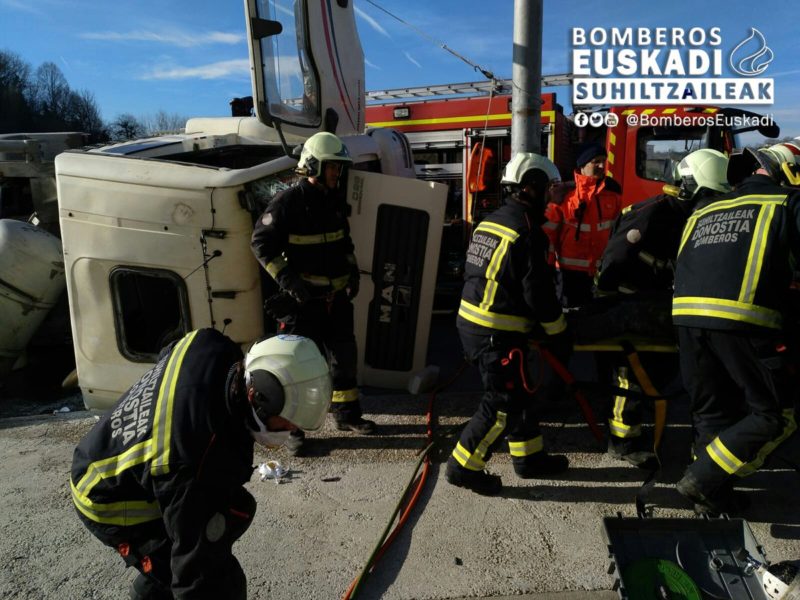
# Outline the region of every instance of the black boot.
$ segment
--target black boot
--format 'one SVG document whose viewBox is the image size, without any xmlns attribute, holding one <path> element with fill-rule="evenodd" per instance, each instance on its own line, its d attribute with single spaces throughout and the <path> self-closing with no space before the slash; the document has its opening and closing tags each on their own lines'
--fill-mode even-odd
<svg viewBox="0 0 800 600">
<path fill-rule="evenodd" d="M 502 489 L 502 482 L 499 476 L 490 474 L 485 471 L 475 471 L 467 469 L 459 465 L 451 458 L 447 462 L 445 474 L 445 479 L 454 486 L 466 488 L 478 494 L 488 496 L 496 496 Z"/>
<path fill-rule="evenodd" d="M 304 431 L 299 429 L 298 429 L 291 432 L 288 440 L 285 444 L 286 449 L 291 456 L 301 457 L 306 455 L 307 445 Z"/>
<path fill-rule="evenodd" d="M 614 436 L 609 436 L 608 447 L 608 454 L 617 459 L 625 461 L 638 468 L 647 469 L 652 469 L 657 468 L 658 464 L 656 455 L 651 448 L 647 448 L 645 443 L 641 437 L 629 438 L 621 438 Z"/>
<path fill-rule="evenodd" d="M 351 431 L 363 435 L 373 434 L 376 429 L 376 423 L 373 421 L 364 419 L 360 417 L 354 418 L 339 418 L 335 418 L 337 431 Z"/>
<path fill-rule="evenodd" d="M 562 455 L 551 455 L 544 452 L 538 452 L 527 457 L 524 462 L 514 462 L 514 469 L 517 476 L 523 479 L 535 478 L 539 478 L 561 473 L 567 470 L 569 466 L 569 461 L 567 457 Z"/>
</svg>

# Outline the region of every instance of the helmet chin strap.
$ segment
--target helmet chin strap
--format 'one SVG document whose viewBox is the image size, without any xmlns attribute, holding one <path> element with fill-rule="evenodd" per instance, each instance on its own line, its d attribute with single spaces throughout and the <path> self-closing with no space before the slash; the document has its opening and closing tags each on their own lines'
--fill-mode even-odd
<svg viewBox="0 0 800 600">
<path fill-rule="evenodd" d="M 233 364 L 230 368 L 226 377 L 225 390 L 225 400 L 227 409 L 230 415 L 239 414 L 245 414 L 243 409 L 248 406 L 246 390 L 245 388 L 243 370 L 241 361 Z"/>
</svg>

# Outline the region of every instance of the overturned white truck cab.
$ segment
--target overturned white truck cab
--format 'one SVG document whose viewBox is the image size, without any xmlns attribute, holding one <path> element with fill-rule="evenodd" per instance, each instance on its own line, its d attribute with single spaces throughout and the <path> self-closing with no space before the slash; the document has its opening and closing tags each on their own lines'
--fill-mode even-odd
<svg viewBox="0 0 800 600">
<path fill-rule="evenodd" d="M 194 328 L 215 327 L 245 346 L 273 331 L 273 323 L 263 314 L 263 302 L 272 282 L 253 257 L 249 244 L 254 222 L 275 194 L 295 181 L 296 151 L 289 150 L 318 131 L 333 130 L 346 144 L 355 162 L 348 173 L 345 193 L 350 209 L 351 232 L 362 273 L 361 292 L 355 302 L 361 383 L 383 387 L 405 387 L 410 375 L 424 367 L 446 195 L 445 186 L 415 180 L 408 143 L 402 134 L 382 128 L 364 132 L 363 56 L 355 27 L 352 0 L 296 0 L 292 12 L 273 2 L 246 1 L 256 117 L 189 120 L 184 134 L 122 143 L 88 151 L 65 152 L 56 161 L 60 221 L 78 377 L 87 408 L 106 409 L 153 364 L 162 346 Z"/>
</svg>

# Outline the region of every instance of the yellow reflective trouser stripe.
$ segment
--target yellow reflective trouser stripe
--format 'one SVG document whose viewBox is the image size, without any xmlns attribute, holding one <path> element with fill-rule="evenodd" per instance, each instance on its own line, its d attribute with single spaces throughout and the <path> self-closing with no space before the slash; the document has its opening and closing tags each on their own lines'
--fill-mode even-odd
<svg viewBox="0 0 800 600">
<path fill-rule="evenodd" d="M 736 473 L 737 476 L 742 477 L 750 475 L 762 466 L 768 455 L 784 441 L 796 431 L 797 425 L 795 419 L 795 413 L 793 409 L 787 409 L 782 412 L 784 424 L 784 428 L 780 436 L 766 443 L 759 451 L 756 458 L 742 466 Z"/>
<path fill-rule="evenodd" d="M 612 411 L 612 417 L 608 420 L 610 431 L 613 436 L 622 438 L 638 436 L 639 432 L 632 432 L 631 427 L 624 423 L 623 418 L 623 413 L 627 397 L 623 395 L 618 395 L 614 397 L 614 403 Z M 627 374 L 627 369 L 624 367 L 618 369 L 617 374 L 617 386 L 626 390 L 630 389 L 630 383 Z"/>
<path fill-rule="evenodd" d="M 747 259 L 746 267 L 738 300 L 747 303 L 753 303 L 762 268 L 769 235 L 769 226 L 775 214 L 776 205 L 768 205 L 761 210 L 757 220 Z"/>
<path fill-rule="evenodd" d="M 506 413 L 498 411 L 496 421 L 494 424 L 477 446 L 474 452 L 470 453 L 459 441 L 452 454 L 462 467 L 475 471 L 481 471 L 485 466 L 485 457 L 489 447 L 495 442 L 505 429 L 507 417 Z"/>
<path fill-rule="evenodd" d="M 296 245 L 307 245 L 322 244 L 340 240 L 344 238 L 344 230 L 336 230 L 338 231 L 324 233 L 320 234 L 306 235 L 290 234 L 288 237 L 288 243 Z"/>
<path fill-rule="evenodd" d="M 334 390 L 332 394 L 332 402 L 337 403 L 353 402 L 358 400 L 359 397 L 357 388 L 352 388 L 347 390 Z"/>
<path fill-rule="evenodd" d="M 488 310 L 494 302 L 498 286 L 497 275 L 510 245 L 506 239 L 502 239 L 498 247 L 495 251 L 485 273 L 486 284 L 482 301 L 479 306 L 482 310 Z"/>
<path fill-rule="evenodd" d="M 151 475 L 157 476 L 169 472 L 169 459 L 171 439 L 172 415 L 175 389 L 185 355 L 198 331 L 193 331 L 178 342 L 171 354 L 165 369 L 158 396 L 153 424 L 153 438 L 155 442 L 154 457 L 150 466 Z"/>
<path fill-rule="evenodd" d="M 128 526 L 135 525 L 161 518 L 161 512 L 157 502 L 137 501 L 124 501 L 105 504 L 94 503 L 85 495 L 80 493 L 75 485 L 70 481 L 71 490 L 73 502 L 78 510 L 89 519 L 99 523 L 122 526 Z"/>
<path fill-rule="evenodd" d="M 343 289 L 346 287 L 350 277 L 347 275 L 335 278 L 332 278 L 324 276 L 301 274 L 301 279 L 315 286 L 330 286 L 335 290 Z"/>
<path fill-rule="evenodd" d="M 541 435 L 532 439 L 524 441 L 509 441 L 509 451 L 512 456 L 521 457 L 529 456 L 535 453 L 543 451 L 543 438 Z"/>
<path fill-rule="evenodd" d="M 542 322 L 540 323 L 543 329 L 547 335 L 555 335 L 562 332 L 566 330 L 567 326 L 567 322 L 565 317 L 562 313 L 555 321 L 551 322 Z"/>
<path fill-rule="evenodd" d="M 614 437 L 625 438 L 629 438 L 640 437 L 641 433 L 641 425 L 630 426 L 621 421 L 619 421 L 612 419 L 608 419 L 610 432 Z"/>
<path fill-rule="evenodd" d="M 459 316 L 469 321 L 484 327 L 506 331 L 529 332 L 532 327 L 532 322 L 525 317 L 513 315 L 505 315 L 491 312 L 462 299 L 459 308 Z"/>
<path fill-rule="evenodd" d="M 728 474 L 734 474 L 745 464 L 727 449 L 719 437 L 717 437 L 706 447 L 706 451 L 714 462 Z"/>
<path fill-rule="evenodd" d="M 288 264 L 286 260 L 283 256 L 279 256 L 267 264 L 265 268 L 269 274 L 273 279 L 277 279 L 278 274 L 285 268 Z"/>
<path fill-rule="evenodd" d="M 674 297 L 672 305 L 672 316 L 704 316 L 749 323 L 778 330 L 782 325 L 782 315 L 777 311 L 748 303 L 724 299 L 701 297 Z"/>
</svg>

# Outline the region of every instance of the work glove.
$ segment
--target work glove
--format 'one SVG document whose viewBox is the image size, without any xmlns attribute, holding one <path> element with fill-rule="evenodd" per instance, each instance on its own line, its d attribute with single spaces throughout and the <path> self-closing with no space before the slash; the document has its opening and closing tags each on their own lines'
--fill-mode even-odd
<svg viewBox="0 0 800 600">
<path fill-rule="evenodd" d="M 287 293 L 301 306 L 313 298 L 306 283 L 297 275 L 293 275 L 287 276 L 281 283 L 282 289 Z"/>
<path fill-rule="evenodd" d="M 353 264 L 350 274 L 347 285 L 347 299 L 352 300 L 358 295 L 360 287 L 360 272 L 357 266 Z"/>
</svg>

